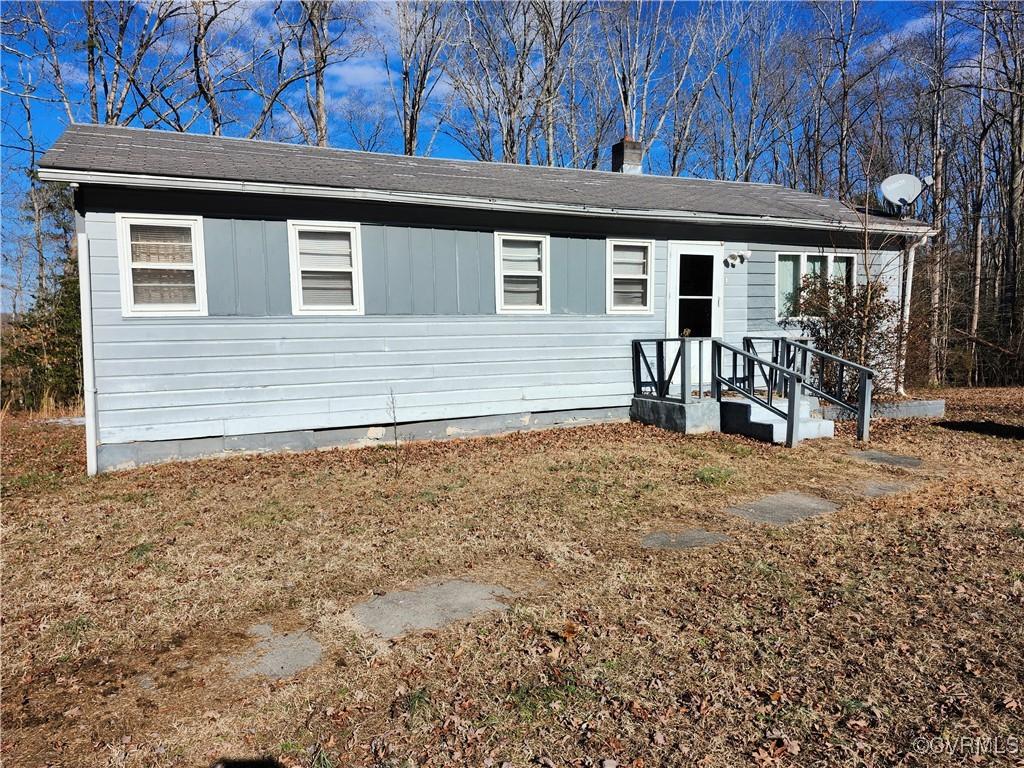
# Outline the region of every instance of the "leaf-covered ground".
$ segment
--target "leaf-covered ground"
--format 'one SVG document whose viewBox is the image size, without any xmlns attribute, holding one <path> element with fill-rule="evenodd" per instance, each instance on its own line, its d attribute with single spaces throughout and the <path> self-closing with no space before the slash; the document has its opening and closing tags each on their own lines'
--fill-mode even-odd
<svg viewBox="0 0 1024 768">
<path fill-rule="evenodd" d="M 872 446 L 926 460 L 914 471 L 867 464 L 846 455 L 855 445 L 850 425 L 833 441 L 810 441 L 790 450 L 723 435 L 687 437 L 629 423 L 495 438 L 371 449 L 207 460 L 85 478 L 81 431 L 9 417 L 3 423 L 3 765 L 196 766 L 227 756 L 270 755 L 286 765 L 634 765 L 1013 765 L 1024 758 L 1024 390 L 943 391 L 956 430 L 927 421 L 877 422 Z M 353 632 L 345 611 L 376 593 L 455 577 L 503 585 L 516 594 L 509 612 L 402 638 L 383 650 Z M 245 628 L 261 621 L 283 630 L 306 627 L 325 647 L 321 664 L 287 681 L 236 680 L 226 660 L 254 643 Z M 842 505 L 840 512 L 775 530 L 725 513 L 730 504 L 785 490 L 816 493 Z M 733 540 L 697 551 L 652 551 L 638 546 L 645 533 L 691 527 L 727 532 Z M 867 500 L 855 489 L 870 478 L 910 483 L 913 491 Z"/>
</svg>

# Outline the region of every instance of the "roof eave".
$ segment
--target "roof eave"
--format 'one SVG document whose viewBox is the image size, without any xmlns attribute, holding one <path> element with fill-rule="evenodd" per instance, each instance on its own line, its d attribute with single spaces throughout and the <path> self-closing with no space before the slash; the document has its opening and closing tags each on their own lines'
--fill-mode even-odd
<svg viewBox="0 0 1024 768">
<path fill-rule="evenodd" d="M 765 216 L 750 216 L 671 210 L 607 208 L 565 204 L 425 193 L 232 180 L 117 173 L 49 167 L 40 167 L 38 176 L 41 181 L 147 188 L 176 189 L 247 194 L 297 196 L 440 206 L 516 212 L 557 214 L 573 216 L 676 221 L 685 221 L 700 224 L 735 224 L 771 227 L 899 234 L 923 234 L 931 231 L 931 227 L 895 221 L 880 221 L 869 218 L 865 221 L 853 222 L 822 219 L 818 220 Z"/>
</svg>

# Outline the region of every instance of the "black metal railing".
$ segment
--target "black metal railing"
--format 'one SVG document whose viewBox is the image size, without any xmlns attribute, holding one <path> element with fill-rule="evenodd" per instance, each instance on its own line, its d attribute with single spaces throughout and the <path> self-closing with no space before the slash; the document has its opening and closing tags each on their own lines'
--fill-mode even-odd
<svg viewBox="0 0 1024 768">
<path fill-rule="evenodd" d="M 781 338 L 778 362 L 789 370 L 797 372 L 803 379 L 803 390 L 820 399 L 833 404 L 856 415 L 857 423 L 857 440 L 869 441 L 872 404 L 873 384 L 876 373 L 870 368 L 812 347 L 804 341 Z"/>
<path fill-rule="evenodd" d="M 711 384 L 710 358 L 704 352 L 710 352 L 711 339 L 707 337 L 680 337 L 678 338 L 640 339 L 632 341 L 632 361 L 634 396 L 687 403 L 705 398 L 705 384 Z"/>
<path fill-rule="evenodd" d="M 803 396 L 803 376 L 795 370 L 765 359 L 756 354 L 716 339 L 712 341 L 712 395 L 721 402 L 723 390 L 734 392 L 786 420 L 786 446 L 793 447 L 799 440 L 800 407 Z M 755 370 L 762 372 L 765 381 L 781 381 L 788 398 L 784 411 L 775 399 L 775 387 L 758 387 Z"/>
<path fill-rule="evenodd" d="M 793 370 L 796 350 L 785 350 L 781 344 L 785 337 L 775 336 L 744 336 L 743 341 L 743 350 L 762 358 L 758 345 L 770 344 L 771 348 L 770 362 Z M 784 394 L 782 382 L 782 378 L 775 369 L 760 365 L 755 366 L 755 372 L 760 374 L 764 387 L 780 395 Z M 797 337 L 792 340 L 806 344 L 810 340 L 804 337 Z"/>
</svg>

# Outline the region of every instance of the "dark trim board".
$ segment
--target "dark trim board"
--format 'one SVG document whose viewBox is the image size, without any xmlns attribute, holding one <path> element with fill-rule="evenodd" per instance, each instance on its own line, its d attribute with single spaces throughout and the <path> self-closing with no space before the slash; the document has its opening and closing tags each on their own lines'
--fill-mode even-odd
<svg viewBox="0 0 1024 768">
<path fill-rule="evenodd" d="M 732 224 L 700 224 L 651 220 L 576 217 L 565 215 L 461 209 L 411 204 L 350 201 L 321 198 L 253 195 L 219 192 L 203 192 L 153 189 L 141 194 L 138 189 L 84 185 L 79 189 L 80 205 L 92 212 L 121 212 L 183 214 L 230 219 L 286 220 L 290 218 L 347 221 L 359 221 L 366 224 L 458 229 L 490 233 L 501 230 L 584 237 L 639 237 L 663 239 L 782 243 L 789 247 L 859 248 L 864 246 L 864 233 Z M 871 236 L 873 249 L 898 249 L 903 247 L 904 235 L 889 234 Z"/>
<path fill-rule="evenodd" d="M 391 424 L 360 427 L 221 436 L 176 440 L 98 445 L 98 472 L 105 472 L 128 469 L 156 463 L 257 453 L 296 452 L 337 448 L 353 448 L 386 445 L 394 440 L 394 429 Z M 499 435 L 513 432 L 629 421 L 629 407 L 611 407 L 547 412 L 524 412 L 491 416 L 397 424 L 399 441 L 440 440 Z"/>
</svg>

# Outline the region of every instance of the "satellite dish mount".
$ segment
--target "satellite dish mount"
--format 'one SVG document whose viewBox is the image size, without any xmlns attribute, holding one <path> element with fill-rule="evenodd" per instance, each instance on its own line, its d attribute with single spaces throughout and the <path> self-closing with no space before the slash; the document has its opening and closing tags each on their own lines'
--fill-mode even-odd
<svg viewBox="0 0 1024 768">
<path fill-rule="evenodd" d="M 880 190 L 886 210 L 893 215 L 905 218 L 909 209 L 918 199 L 926 187 L 930 187 L 933 183 L 933 178 L 929 175 L 922 179 L 910 174 L 897 174 L 888 177 L 880 183 Z"/>
</svg>

